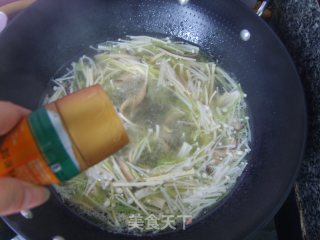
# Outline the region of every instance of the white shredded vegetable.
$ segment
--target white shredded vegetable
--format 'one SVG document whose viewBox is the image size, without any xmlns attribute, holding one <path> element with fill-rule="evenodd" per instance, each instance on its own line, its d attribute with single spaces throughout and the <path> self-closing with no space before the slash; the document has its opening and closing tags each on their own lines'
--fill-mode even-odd
<svg viewBox="0 0 320 240">
<path fill-rule="evenodd" d="M 251 133 L 249 123 L 249 119 L 246 115 L 245 95 L 240 86 L 231 76 L 215 63 L 207 60 L 200 52 L 199 48 L 190 44 L 145 36 L 130 36 L 128 39 L 102 43 L 92 48 L 98 53 L 93 57 L 84 56 L 72 64 L 70 69 L 62 76 L 54 79 L 55 87 L 46 99 L 50 102 L 79 89 L 95 84 L 101 84 L 112 100 L 129 135 L 130 144 L 122 150 L 57 189 L 71 203 L 90 215 L 101 220 L 109 229 L 119 232 L 130 232 L 127 219 L 132 213 L 147 217 L 151 214 L 158 216 L 162 214 L 171 214 L 175 216 L 187 214 L 196 219 L 207 208 L 213 206 L 223 198 L 233 187 L 246 166 L 247 162 L 246 158 L 250 150 Z M 181 218 L 174 218 L 174 226 L 181 224 Z M 140 232 L 147 232 L 151 229 L 142 228 Z"/>
</svg>

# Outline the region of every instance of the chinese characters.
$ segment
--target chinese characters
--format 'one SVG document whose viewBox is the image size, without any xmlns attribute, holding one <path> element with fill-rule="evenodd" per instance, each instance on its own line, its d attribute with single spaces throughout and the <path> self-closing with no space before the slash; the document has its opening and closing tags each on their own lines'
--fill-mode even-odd
<svg viewBox="0 0 320 240">
<path fill-rule="evenodd" d="M 190 225 L 192 222 L 192 216 L 186 215 L 181 215 L 177 216 L 171 215 L 162 215 L 158 217 L 153 214 L 152 214 L 148 216 L 143 216 L 140 214 L 133 214 L 128 217 L 128 218 L 127 222 L 129 230 L 137 230 L 144 231 L 142 230 L 152 231 L 156 231 L 163 230 L 167 229 L 176 230 L 176 222 L 180 219 L 182 219 L 183 227 L 182 225 L 183 230 L 185 230 L 187 225 Z"/>
</svg>

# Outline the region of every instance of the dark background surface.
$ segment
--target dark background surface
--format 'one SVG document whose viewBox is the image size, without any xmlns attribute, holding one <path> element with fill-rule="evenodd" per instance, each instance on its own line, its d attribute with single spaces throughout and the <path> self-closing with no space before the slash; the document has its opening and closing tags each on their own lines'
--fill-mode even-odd
<svg viewBox="0 0 320 240">
<path fill-rule="evenodd" d="M 298 178 L 294 187 L 294 194 L 300 219 L 299 218 L 303 238 L 309 240 L 316 240 L 320 239 L 320 8 L 317 0 L 302 0 L 298 1 L 292 0 L 274 0 L 274 19 L 277 26 L 277 32 L 289 51 L 295 63 L 304 86 L 307 100 L 308 110 L 308 138 L 307 147 Z"/>
</svg>

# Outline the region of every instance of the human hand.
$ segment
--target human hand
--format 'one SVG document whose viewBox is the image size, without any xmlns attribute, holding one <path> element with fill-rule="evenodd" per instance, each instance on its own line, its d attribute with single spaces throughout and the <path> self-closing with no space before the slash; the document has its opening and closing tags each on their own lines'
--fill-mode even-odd
<svg viewBox="0 0 320 240">
<path fill-rule="evenodd" d="M 24 182 L 20 180 L 8 177 L 0 177 L 0 216 L 12 214 L 24 210 L 30 209 L 37 206 L 42 204 L 48 200 L 50 194 L 48 190 L 44 187 L 36 186 L 30 183 Z M 22 117 L 28 115 L 30 111 L 26 109 L 16 105 L 9 102 L 4 102 L 0 101 L 0 136 L 5 134 L 11 130 L 19 121 Z"/>
</svg>

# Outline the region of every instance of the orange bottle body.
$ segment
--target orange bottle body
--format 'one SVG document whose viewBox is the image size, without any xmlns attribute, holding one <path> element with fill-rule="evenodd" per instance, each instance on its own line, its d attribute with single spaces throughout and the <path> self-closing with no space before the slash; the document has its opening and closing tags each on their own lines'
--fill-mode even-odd
<svg viewBox="0 0 320 240">
<path fill-rule="evenodd" d="M 22 119 L 16 127 L 4 137 L 0 139 L 0 177 L 9 176 L 40 185 L 57 184 L 68 180 L 112 154 L 120 149 L 128 143 L 128 137 L 119 118 L 110 100 L 100 85 L 96 85 L 67 96 L 45 106 L 33 112 L 28 116 Z"/>
</svg>

